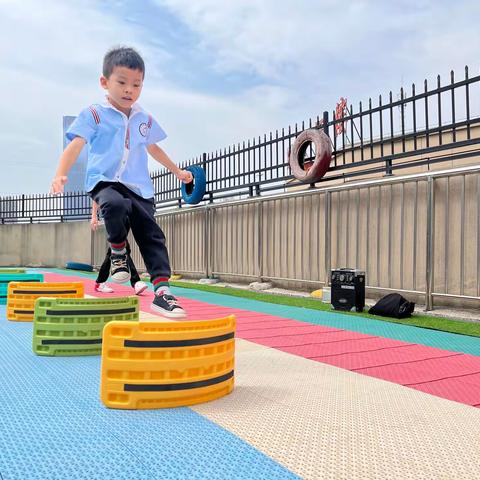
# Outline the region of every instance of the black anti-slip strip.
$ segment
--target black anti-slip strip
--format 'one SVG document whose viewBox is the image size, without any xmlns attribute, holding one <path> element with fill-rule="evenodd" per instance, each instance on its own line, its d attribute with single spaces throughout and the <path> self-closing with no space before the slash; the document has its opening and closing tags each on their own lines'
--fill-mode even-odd
<svg viewBox="0 0 480 480">
<path fill-rule="evenodd" d="M 82 315 L 101 315 L 114 314 L 133 313 L 136 311 L 134 307 L 129 308 L 109 309 L 76 310 L 46 310 L 46 315 L 57 316 L 64 316 L 73 315 L 77 316 Z"/>
<path fill-rule="evenodd" d="M 34 310 L 14 310 L 14 313 L 17 314 L 33 314 L 34 312 Z"/>
<path fill-rule="evenodd" d="M 7 298 L 7 295 L 0 295 L 0 298 Z"/>
<path fill-rule="evenodd" d="M 145 385 L 137 384 L 124 384 L 124 391 L 140 392 L 155 391 L 167 391 L 184 390 L 205 387 L 217 384 L 225 381 L 233 377 L 234 372 L 233 370 L 228 373 L 224 375 L 210 379 L 201 381 L 184 383 L 170 384 Z"/>
<path fill-rule="evenodd" d="M 220 342 L 234 338 L 234 333 L 231 333 L 219 336 L 195 339 L 183 340 L 176 340 L 154 341 L 146 341 L 124 340 L 124 347 L 147 348 L 177 347 L 188 346 L 194 346 L 210 344 Z"/>
<path fill-rule="evenodd" d="M 48 290 L 50 291 L 44 290 L 13 290 L 14 295 L 15 294 L 72 294 L 77 293 L 77 290 Z"/>
<path fill-rule="evenodd" d="M 99 339 L 79 339 L 77 340 L 73 339 L 66 340 L 68 339 L 52 340 L 42 340 L 42 345 L 80 345 L 95 344 L 99 344 L 103 343 L 101 338 Z"/>
</svg>

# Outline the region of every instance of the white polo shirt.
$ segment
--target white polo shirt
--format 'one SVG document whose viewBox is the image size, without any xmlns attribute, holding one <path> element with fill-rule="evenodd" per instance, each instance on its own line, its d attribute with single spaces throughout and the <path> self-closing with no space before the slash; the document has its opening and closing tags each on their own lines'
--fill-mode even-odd
<svg viewBox="0 0 480 480">
<path fill-rule="evenodd" d="M 83 110 L 67 131 L 66 136 L 70 141 L 77 136 L 84 138 L 88 145 L 88 160 L 86 172 L 85 188 L 88 193 L 101 181 L 116 182 L 121 183 L 134 192 L 144 198 L 149 199 L 154 196 L 153 184 L 148 169 L 147 145 L 156 143 L 166 138 L 165 132 L 149 113 L 143 110 L 138 104 L 134 104 L 129 117 L 107 102 L 103 104 L 95 104 Z"/>
</svg>

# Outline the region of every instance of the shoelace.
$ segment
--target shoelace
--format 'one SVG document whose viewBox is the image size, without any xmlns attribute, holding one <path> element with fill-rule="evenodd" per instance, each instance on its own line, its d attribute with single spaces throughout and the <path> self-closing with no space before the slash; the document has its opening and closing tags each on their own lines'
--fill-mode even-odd
<svg viewBox="0 0 480 480">
<path fill-rule="evenodd" d="M 164 300 L 170 305 L 168 306 L 178 306 L 177 304 L 177 300 L 174 296 L 170 295 L 163 295 Z"/>
<path fill-rule="evenodd" d="M 122 257 L 113 258 L 112 256 L 111 261 L 112 265 L 116 268 L 127 268 L 127 262 L 126 257 L 120 256 Z"/>
</svg>

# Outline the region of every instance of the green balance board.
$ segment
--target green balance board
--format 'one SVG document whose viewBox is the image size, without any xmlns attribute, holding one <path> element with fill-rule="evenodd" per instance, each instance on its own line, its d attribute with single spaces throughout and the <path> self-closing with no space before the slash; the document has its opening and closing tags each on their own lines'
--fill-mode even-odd
<svg viewBox="0 0 480 480">
<path fill-rule="evenodd" d="M 51 356 L 101 355 L 103 326 L 110 321 L 139 321 L 139 306 L 138 297 L 98 298 L 65 299 L 59 298 L 44 298 L 36 299 L 34 314 L 33 341 L 33 352 L 38 355 Z"/>
</svg>

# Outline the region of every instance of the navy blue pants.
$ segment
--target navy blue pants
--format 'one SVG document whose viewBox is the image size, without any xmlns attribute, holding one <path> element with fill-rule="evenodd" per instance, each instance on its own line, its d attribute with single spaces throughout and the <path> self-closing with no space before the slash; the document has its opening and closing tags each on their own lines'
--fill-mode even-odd
<svg viewBox="0 0 480 480">
<path fill-rule="evenodd" d="M 155 220 L 154 215 L 155 208 L 153 199 L 145 199 L 139 196 L 118 182 L 100 182 L 90 193 L 91 197 L 98 205 L 105 224 L 108 242 L 114 244 L 123 243 L 126 239 L 130 228 L 138 246 L 148 272 L 152 281 L 158 278 L 169 278 L 171 273 L 168 251 L 166 247 L 165 236 Z"/>
</svg>

